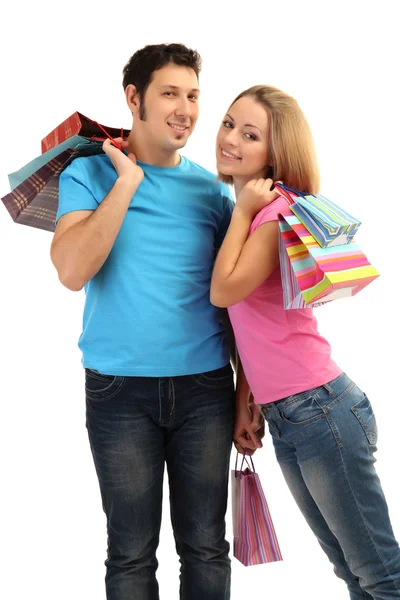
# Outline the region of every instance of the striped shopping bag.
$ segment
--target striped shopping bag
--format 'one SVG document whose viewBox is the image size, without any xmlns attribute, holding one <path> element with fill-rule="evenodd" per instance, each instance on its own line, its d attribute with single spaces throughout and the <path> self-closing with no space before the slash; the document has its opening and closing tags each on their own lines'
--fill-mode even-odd
<svg viewBox="0 0 400 600">
<path fill-rule="evenodd" d="M 355 242 L 327 248 L 321 248 L 296 216 L 289 210 L 279 214 L 279 247 L 280 265 L 285 309 L 293 309 L 314 307 L 339 298 L 353 296 L 379 276 L 378 272 L 369 262 L 366 256 Z"/>
<path fill-rule="evenodd" d="M 315 195 L 293 190 L 278 182 L 275 186 L 280 193 L 287 199 L 290 205 L 290 209 L 318 243 L 323 248 L 331 247 L 341 245 L 352 242 L 362 222 L 352 216 L 343 209 L 321 194 Z"/>
<path fill-rule="evenodd" d="M 241 467 L 237 468 L 238 458 L 237 454 L 235 469 L 231 474 L 232 496 L 232 509 L 234 544 L 234 557 L 244 565 L 248 566 L 272 562 L 281 561 L 282 557 L 274 527 L 265 496 L 258 475 L 255 471 L 253 462 L 251 458 L 244 455 Z M 248 457 L 251 462 L 251 468 L 243 469 L 244 462 Z"/>
</svg>

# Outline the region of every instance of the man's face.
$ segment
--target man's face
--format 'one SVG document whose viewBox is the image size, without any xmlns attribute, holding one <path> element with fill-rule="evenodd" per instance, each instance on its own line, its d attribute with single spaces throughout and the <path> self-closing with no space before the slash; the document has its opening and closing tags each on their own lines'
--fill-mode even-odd
<svg viewBox="0 0 400 600">
<path fill-rule="evenodd" d="M 171 63 L 153 73 L 152 80 L 147 89 L 144 96 L 141 100 L 144 119 L 140 119 L 140 101 L 131 107 L 135 118 L 134 126 L 144 140 L 153 147 L 172 152 L 184 147 L 195 126 L 198 116 L 198 102 L 199 92 L 197 74 L 190 68 Z"/>
</svg>

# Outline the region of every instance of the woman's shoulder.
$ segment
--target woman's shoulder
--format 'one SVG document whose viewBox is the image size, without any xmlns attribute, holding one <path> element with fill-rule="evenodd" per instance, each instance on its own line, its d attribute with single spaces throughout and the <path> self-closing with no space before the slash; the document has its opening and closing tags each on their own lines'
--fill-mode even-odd
<svg viewBox="0 0 400 600">
<path fill-rule="evenodd" d="M 268 205 L 263 208 L 256 216 L 253 221 L 251 227 L 250 232 L 252 232 L 256 229 L 261 225 L 267 222 L 272 221 L 278 221 L 280 213 L 288 210 L 288 202 L 286 198 L 282 196 L 278 196 L 277 198 Z"/>
</svg>

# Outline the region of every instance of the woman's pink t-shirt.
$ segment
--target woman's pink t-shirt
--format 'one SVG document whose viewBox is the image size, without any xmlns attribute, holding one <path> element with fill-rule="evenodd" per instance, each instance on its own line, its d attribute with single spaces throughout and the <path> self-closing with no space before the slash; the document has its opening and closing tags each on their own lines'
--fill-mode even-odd
<svg viewBox="0 0 400 600">
<path fill-rule="evenodd" d="M 339 376 L 342 372 L 331 358 L 331 348 L 328 342 L 319 334 L 316 319 L 313 314 L 313 309 L 284 309 L 280 268 L 278 267 L 267 280 L 246 298 L 228 309 L 230 318 L 234 331 L 241 362 L 256 403 L 261 404 L 279 400 L 291 395 L 303 392 L 326 383 Z M 249 235 L 266 222 L 278 220 L 278 214 L 288 208 L 287 200 L 281 196 L 257 214 L 251 226 Z"/>
</svg>

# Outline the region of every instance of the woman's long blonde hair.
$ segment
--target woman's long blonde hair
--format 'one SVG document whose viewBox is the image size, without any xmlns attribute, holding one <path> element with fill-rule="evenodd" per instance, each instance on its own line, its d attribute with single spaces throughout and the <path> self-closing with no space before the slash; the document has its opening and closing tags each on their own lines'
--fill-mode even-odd
<svg viewBox="0 0 400 600">
<path fill-rule="evenodd" d="M 271 177 L 275 181 L 283 181 L 284 184 L 293 189 L 315 194 L 319 192 L 320 177 L 311 130 L 303 113 L 295 99 L 279 89 L 272 86 L 262 85 L 256 85 L 244 91 L 236 97 L 231 106 L 242 97 L 251 97 L 263 106 L 267 112 L 269 125 L 268 146 L 269 150 L 268 163 L 273 168 L 264 176 Z M 233 183 L 232 177 L 219 174 L 219 178 L 226 183 Z"/>
</svg>

